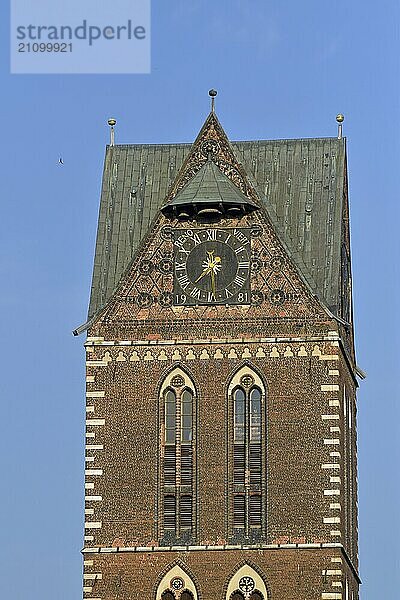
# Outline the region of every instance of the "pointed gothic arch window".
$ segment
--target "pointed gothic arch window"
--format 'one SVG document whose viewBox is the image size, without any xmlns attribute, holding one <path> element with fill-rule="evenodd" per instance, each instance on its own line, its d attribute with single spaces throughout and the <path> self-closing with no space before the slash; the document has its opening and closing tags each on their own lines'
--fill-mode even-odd
<svg viewBox="0 0 400 600">
<path fill-rule="evenodd" d="M 269 597 L 266 585 L 261 575 L 253 567 L 248 564 L 244 564 L 239 568 L 230 579 L 227 586 L 226 597 L 225 595 L 226 600 L 269 600 Z"/>
<path fill-rule="evenodd" d="M 194 384 L 186 373 L 181 368 L 176 368 L 165 378 L 160 391 L 160 422 L 161 426 L 160 437 L 160 520 L 161 526 L 160 537 L 163 544 L 189 543 L 194 537 L 194 506 L 196 481 L 194 481 L 195 445 L 195 416 L 196 410 Z"/>
<path fill-rule="evenodd" d="M 228 389 L 228 403 L 230 417 L 228 459 L 230 479 L 229 501 L 230 529 L 232 538 L 244 541 L 255 541 L 262 538 L 265 528 L 265 505 L 266 489 L 265 485 L 266 459 L 265 387 L 260 377 L 249 367 L 243 367 L 233 376 Z"/>
<path fill-rule="evenodd" d="M 156 600 L 198 600 L 198 596 L 195 584 L 190 575 L 181 568 L 178 564 L 174 564 L 162 578 L 158 586 L 156 594 Z"/>
</svg>

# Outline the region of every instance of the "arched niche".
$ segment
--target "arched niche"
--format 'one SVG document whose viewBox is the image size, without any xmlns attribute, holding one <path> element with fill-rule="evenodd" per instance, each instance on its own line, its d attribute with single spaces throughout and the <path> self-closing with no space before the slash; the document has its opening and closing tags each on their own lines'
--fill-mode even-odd
<svg viewBox="0 0 400 600">
<path fill-rule="evenodd" d="M 176 564 L 171 567 L 161 580 L 158 586 L 156 594 L 156 600 L 164 600 L 163 595 L 165 592 L 169 592 L 175 599 L 180 595 L 175 592 L 188 592 L 192 594 L 194 600 L 198 600 L 198 596 L 195 584 L 192 579 L 184 569 L 182 569 L 180 565 Z"/>
<path fill-rule="evenodd" d="M 261 576 L 253 567 L 246 563 L 243 565 L 233 574 L 228 583 L 225 599 L 230 600 L 234 596 L 235 592 L 241 592 L 244 598 L 251 598 L 252 591 L 258 591 L 264 600 L 269 600 L 269 597 L 266 585 Z M 254 583 L 254 587 L 251 583 L 251 579 Z M 253 590 L 249 590 L 253 587 Z"/>
</svg>

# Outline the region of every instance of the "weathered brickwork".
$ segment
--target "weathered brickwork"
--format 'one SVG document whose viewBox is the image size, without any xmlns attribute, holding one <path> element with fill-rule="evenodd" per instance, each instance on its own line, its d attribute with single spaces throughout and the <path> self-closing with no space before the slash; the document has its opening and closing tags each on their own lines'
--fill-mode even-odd
<svg viewBox="0 0 400 600">
<path fill-rule="evenodd" d="M 101 575 L 101 579 L 91 580 L 90 597 L 112 598 L 119 597 L 128 600 L 138 600 L 142 598 L 160 598 L 156 595 L 159 581 L 177 563 L 194 583 L 200 600 L 225 600 L 230 580 L 238 569 L 245 564 L 259 573 L 263 580 L 270 598 L 277 600 L 296 600 L 303 598 L 314 600 L 341 598 L 347 581 L 350 590 L 355 589 L 357 585 L 353 574 L 346 565 L 346 560 L 339 548 L 311 548 L 289 549 L 282 548 L 266 550 L 207 550 L 140 552 L 122 552 L 114 554 L 85 554 L 85 560 L 94 561 L 86 569 L 87 573 Z"/>
<path fill-rule="evenodd" d="M 178 365 L 189 373 L 195 385 L 197 401 L 197 443 L 199 486 L 198 532 L 196 544 L 229 544 L 226 515 L 228 501 L 226 479 L 227 449 L 226 415 L 228 410 L 227 382 L 241 366 L 248 365 L 263 376 L 267 390 L 266 418 L 267 428 L 267 526 L 264 543 L 345 543 L 346 531 L 345 476 L 343 472 L 344 438 L 343 396 L 341 380 L 336 373 L 343 364 L 338 340 L 258 343 L 146 345 L 105 342 L 90 342 L 87 391 L 90 412 L 86 431 L 96 436 L 88 439 L 87 455 L 94 460 L 88 464 L 86 481 L 95 484 L 87 495 L 86 509 L 91 510 L 88 546 L 102 547 L 154 546 L 159 544 L 158 486 L 160 435 L 158 391 L 165 375 Z"/>
<path fill-rule="evenodd" d="M 86 345 L 86 440 L 84 564 L 84 597 L 93 600 L 159 599 L 175 578 L 186 590 L 176 588 L 175 599 L 230 600 L 242 577 L 250 577 L 262 600 L 358 600 L 356 387 L 352 329 L 343 319 L 337 319 L 312 291 L 309 281 L 283 243 L 264 210 L 259 209 L 240 217 L 223 215 L 217 227 L 251 230 L 251 265 L 249 279 L 251 297 L 247 303 L 179 306 L 174 298 L 174 262 L 172 228 L 186 230 L 193 225 L 159 214 L 111 298 L 89 324 Z M 213 121 L 204 134 L 208 141 L 220 139 L 224 154 L 215 160 L 249 198 L 258 199 L 242 167 L 234 164 L 234 157 L 218 123 Z M 189 155 L 180 175 L 187 181 L 198 169 L 194 167 L 200 141 L 196 140 L 194 155 Z M 239 387 L 247 405 L 248 425 L 241 427 L 239 401 L 235 395 Z M 182 506 L 182 526 L 171 527 L 177 506 Z M 350 303 L 351 287 L 345 281 L 344 303 Z M 173 394 L 173 417 L 167 404 L 167 393 Z M 189 393 L 190 410 L 182 397 L 185 390 Z M 169 195 L 183 187 L 178 180 Z M 199 221 L 194 227 L 211 227 Z M 250 394 L 257 389 L 257 403 Z M 245 600 L 254 598 L 242 590 Z M 188 418 L 191 426 L 183 431 Z"/>
</svg>

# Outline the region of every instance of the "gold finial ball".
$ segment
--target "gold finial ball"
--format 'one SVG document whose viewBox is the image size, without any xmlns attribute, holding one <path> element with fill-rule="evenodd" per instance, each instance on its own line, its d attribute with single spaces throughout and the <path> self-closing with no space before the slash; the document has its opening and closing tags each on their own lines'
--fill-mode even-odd
<svg viewBox="0 0 400 600">
<path fill-rule="evenodd" d="M 108 125 L 112 127 L 115 126 L 117 121 L 115 120 L 117 119 L 110 118 L 108 121 Z"/>
<path fill-rule="evenodd" d="M 213 98 L 217 96 L 217 91 L 215 89 L 211 89 L 210 91 L 209 89 L 209 96 Z"/>
<path fill-rule="evenodd" d="M 336 116 L 336 121 L 339 123 L 343 123 L 344 119 L 344 115 L 340 113 Z"/>
</svg>

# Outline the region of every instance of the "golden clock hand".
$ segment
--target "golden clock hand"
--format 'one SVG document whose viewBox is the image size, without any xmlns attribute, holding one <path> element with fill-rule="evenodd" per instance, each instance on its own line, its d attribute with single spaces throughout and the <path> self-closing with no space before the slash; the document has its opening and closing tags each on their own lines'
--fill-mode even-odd
<svg viewBox="0 0 400 600">
<path fill-rule="evenodd" d="M 214 274 L 218 272 L 220 270 L 221 266 L 221 257 L 217 256 L 214 259 L 213 264 L 213 268 Z"/>
<path fill-rule="evenodd" d="M 195 281 L 196 284 L 199 281 L 212 270 L 212 266 L 207 266 L 200 275 Z"/>
<path fill-rule="evenodd" d="M 214 297 L 215 300 L 216 298 L 216 294 L 215 277 L 215 273 L 213 269 L 212 269 L 210 273 L 211 279 L 211 290 Z"/>
<path fill-rule="evenodd" d="M 211 274 L 213 293 L 215 295 L 216 288 L 215 287 L 215 272 L 219 269 L 215 268 L 221 263 L 221 257 L 218 256 L 214 257 L 214 250 L 210 251 L 207 251 L 207 255 L 208 255 L 206 263 L 207 265 L 199 276 L 194 283 L 198 282 L 204 277 L 209 274 Z"/>
</svg>

